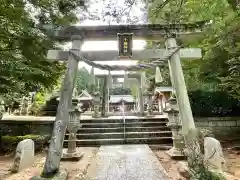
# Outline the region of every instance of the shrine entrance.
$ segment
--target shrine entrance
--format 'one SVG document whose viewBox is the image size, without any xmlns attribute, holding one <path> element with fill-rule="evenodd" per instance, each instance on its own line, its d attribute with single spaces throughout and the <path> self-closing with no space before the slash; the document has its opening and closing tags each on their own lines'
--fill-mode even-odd
<svg viewBox="0 0 240 180">
<path fill-rule="evenodd" d="M 105 87 L 111 87 L 112 79 L 111 71 L 124 70 L 124 80 L 131 79 L 135 79 L 139 89 L 138 91 L 139 113 L 135 120 L 144 119 L 149 119 L 149 117 L 144 117 L 143 90 L 146 89 L 148 82 L 144 70 L 150 68 L 155 70 L 164 61 L 168 62 L 172 85 L 174 90 L 174 95 L 170 99 L 165 111 L 168 115 L 169 120 L 168 125 L 171 128 L 173 137 L 173 147 L 168 153 L 178 156 L 180 152 L 180 147 L 182 140 L 179 136 L 180 129 L 185 135 L 191 129 L 195 128 L 185 83 L 180 59 L 197 59 L 201 58 L 201 49 L 197 48 L 180 48 L 177 44 L 176 39 L 187 40 L 195 37 L 201 34 L 201 30 L 204 23 L 200 22 L 193 24 L 149 25 L 134 25 L 83 27 L 78 27 L 74 26 L 68 27 L 63 27 L 53 31 L 52 37 L 57 40 L 66 41 L 72 41 L 72 47 L 69 51 L 51 50 L 48 53 L 48 58 L 52 60 L 68 60 L 68 66 L 62 86 L 60 98 L 49 150 L 43 174 L 50 174 L 54 171 L 58 170 L 61 158 L 66 128 L 69 124 L 69 110 L 72 104 L 72 96 L 75 78 L 78 67 L 78 62 L 82 61 L 91 66 L 99 69 L 106 70 L 110 73 L 105 77 Z M 115 40 L 118 39 L 119 47 L 118 51 L 94 51 L 90 52 L 86 51 L 81 51 L 81 47 L 85 40 Z M 141 51 L 132 49 L 132 39 L 144 39 L 150 41 L 158 41 L 165 42 L 165 49 L 146 49 Z M 136 60 L 149 60 L 147 63 L 134 65 L 134 66 L 105 65 L 97 63 L 97 61 L 106 61 L 117 60 L 124 61 L 125 59 Z M 125 138 L 126 127 L 125 125 L 127 117 L 122 117 L 124 137 Z M 98 104 L 95 109 L 95 117 L 99 118 L 98 111 Z M 96 90 L 94 97 L 99 97 L 99 92 Z M 151 109 L 149 108 L 148 115 L 151 115 Z M 106 94 L 103 99 L 106 103 Z M 180 119 L 177 117 L 179 112 Z"/>
</svg>

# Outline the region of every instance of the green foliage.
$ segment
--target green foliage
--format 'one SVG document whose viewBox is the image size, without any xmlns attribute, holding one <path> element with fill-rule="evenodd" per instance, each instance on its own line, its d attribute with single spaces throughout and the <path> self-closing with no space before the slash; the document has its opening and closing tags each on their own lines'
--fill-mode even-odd
<svg viewBox="0 0 240 180">
<path fill-rule="evenodd" d="M 36 93 L 34 101 L 29 110 L 29 114 L 31 115 L 35 115 L 35 116 L 39 115 L 40 112 L 42 107 L 45 103 L 46 102 L 46 98 L 47 92 L 39 92 L 37 93 Z"/>
<path fill-rule="evenodd" d="M 240 106 L 240 102 L 232 97 L 226 92 L 222 91 L 211 91 L 195 90 L 197 91 L 192 91 L 188 92 L 190 101 L 193 114 L 194 117 L 222 117 L 227 116 L 231 117 L 236 116 L 240 116 L 240 110 L 239 112 Z"/>
<path fill-rule="evenodd" d="M 207 137 L 211 137 L 212 134 L 211 131 L 203 129 L 204 130 L 195 129 L 191 129 L 185 137 L 185 139 L 187 143 L 187 152 L 186 157 L 187 155 L 187 164 L 189 169 L 190 177 L 191 180 L 226 180 L 226 178 L 220 173 L 216 171 L 211 170 L 208 165 L 206 161 L 204 159 L 204 138 Z"/>
<path fill-rule="evenodd" d="M 114 88 L 110 89 L 110 93 L 109 91 L 110 95 L 130 95 L 131 94 L 131 90 L 130 89 L 120 88 L 122 87 L 118 88 Z"/>
<path fill-rule="evenodd" d="M 90 93 L 92 92 L 94 87 L 92 86 L 95 86 L 91 83 L 93 83 L 92 80 L 93 77 L 92 76 L 85 67 L 82 68 L 77 71 L 77 73 L 75 83 L 76 91 L 77 89 L 78 94 L 81 94 L 82 90 L 86 90 Z"/>
<path fill-rule="evenodd" d="M 20 94 L 35 90 L 38 87 L 43 87 L 48 88 L 55 84 L 64 69 L 64 65 L 59 63 L 50 61 L 46 59 L 47 50 L 56 47 L 56 42 L 46 36 L 46 32 L 42 29 L 38 28 L 40 24 L 51 24 L 57 26 L 71 24 L 77 20 L 74 10 L 78 7 L 79 1 L 77 0 L 65 1 L 53 0 L 49 1 L 41 0 L 37 1 L 31 0 L 26 1 L 20 0 L 8 1 L 10 0 L 2 0 L 0 6 L 1 25 L 0 28 L 0 71 L 1 75 L 0 80 L 0 94 L 7 95 L 16 93 Z"/>
<path fill-rule="evenodd" d="M 149 4 L 149 13 L 150 21 L 154 23 L 187 22 L 192 22 L 206 20 L 210 22 L 205 28 L 202 38 L 193 39 L 189 42 L 179 42 L 179 45 L 183 45 L 186 47 L 201 47 L 203 50 L 203 59 L 196 62 L 187 62 L 187 68 L 184 69 L 184 73 L 187 85 L 189 90 L 203 89 L 207 91 L 218 90 L 223 90 L 227 92 L 232 96 L 240 100 L 240 88 L 239 83 L 240 75 L 239 71 L 240 65 L 240 49 L 240 11 L 235 0 L 205 0 L 201 1 L 189 0 L 181 1 L 183 0 L 170 1 L 172 0 L 161 1 L 153 0 L 151 4 Z"/>
</svg>

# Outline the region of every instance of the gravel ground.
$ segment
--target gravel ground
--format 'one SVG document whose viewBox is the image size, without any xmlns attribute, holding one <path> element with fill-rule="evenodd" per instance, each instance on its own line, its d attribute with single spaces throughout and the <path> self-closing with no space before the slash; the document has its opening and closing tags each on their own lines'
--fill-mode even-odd
<svg viewBox="0 0 240 180">
<path fill-rule="evenodd" d="M 227 165 L 228 172 L 227 170 L 226 175 L 227 180 L 240 180 L 240 152 L 234 151 L 226 151 L 225 150 L 224 155 Z M 155 153 L 157 156 L 162 165 L 168 173 L 169 177 L 173 180 L 187 180 L 181 176 L 178 172 L 177 167 L 176 165 L 178 161 L 171 160 L 171 158 L 164 152 L 166 151 L 155 151 Z"/>
<path fill-rule="evenodd" d="M 12 157 L 8 156 L 0 156 L 0 180 L 26 180 L 41 173 L 45 160 L 45 153 L 35 155 L 35 162 L 33 166 L 20 172 L 15 174 L 11 174 L 9 170 L 11 166 L 12 162 Z M 68 170 L 69 174 L 69 180 L 81 180 L 86 173 L 91 162 L 94 161 L 94 158 L 99 148 L 87 147 L 83 147 L 78 149 L 83 152 L 84 152 L 84 156 L 80 161 L 76 162 L 61 162 L 61 167 Z M 227 180 L 240 180 L 240 153 L 236 151 L 227 151 L 224 153 L 227 164 L 228 169 L 228 173 Z M 173 160 L 163 151 L 154 151 L 162 165 L 165 169 L 172 180 L 186 180 L 178 173 L 176 163 L 178 162 Z"/>
</svg>

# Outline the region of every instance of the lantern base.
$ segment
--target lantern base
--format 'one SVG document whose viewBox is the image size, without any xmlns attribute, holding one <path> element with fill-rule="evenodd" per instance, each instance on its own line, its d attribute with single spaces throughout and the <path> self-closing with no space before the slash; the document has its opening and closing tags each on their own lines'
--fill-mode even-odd
<svg viewBox="0 0 240 180">
<path fill-rule="evenodd" d="M 76 151 L 72 153 L 67 152 L 67 149 L 63 149 L 63 151 L 61 159 L 63 161 L 78 161 L 83 157 L 84 153 L 77 150 L 79 149 L 76 149 Z"/>
<path fill-rule="evenodd" d="M 185 157 L 184 154 L 179 148 L 172 147 L 171 149 L 166 152 L 172 159 L 178 160 L 182 160 L 186 159 L 186 155 Z"/>
</svg>

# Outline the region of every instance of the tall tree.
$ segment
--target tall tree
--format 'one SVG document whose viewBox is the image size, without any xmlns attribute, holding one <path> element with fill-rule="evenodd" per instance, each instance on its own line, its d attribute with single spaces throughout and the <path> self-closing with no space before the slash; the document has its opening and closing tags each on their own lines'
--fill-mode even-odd
<svg viewBox="0 0 240 180">
<path fill-rule="evenodd" d="M 84 67 L 80 69 L 79 69 L 77 73 L 76 78 L 75 86 L 78 92 L 79 95 L 82 91 L 83 90 L 88 90 L 86 91 L 91 92 L 92 88 L 92 84 L 91 80 L 92 78 L 90 74 L 86 68 Z"/>
<path fill-rule="evenodd" d="M 7 0 L 2 0 L 0 4 L 0 14 L 1 18 L 0 35 L 0 71 L 1 75 L 0 80 L 0 93 L 4 95 L 5 94 L 23 93 L 34 90 L 36 87 L 41 86 L 48 88 L 57 82 L 59 76 L 64 68 L 64 65 L 59 63 L 50 61 L 46 59 L 47 50 L 56 47 L 56 42 L 46 36 L 46 32 L 38 26 L 44 24 L 50 24 L 58 26 L 71 24 L 76 22 L 77 18 L 75 12 L 81 1 L 77 0 L 53 0 L 49 1 L 41 0 L 37 1 L 33 0 L 15 0 L 11 1 Z"/>
<path fill-rule="evenodd" d="M 240 18 L 239 1 L 235 0 L 205 0 L 201 1 L 189 0 L 181 0 L 171 1 L 173 0 L 160 1 L 154 0 L 149 7 L 149 17 L 151 22 L 173 22 L 177 23 L 186 22 L 192 22 L 204 20 L 209 22 L 204 29 L 203 38 L 194 40 L 190 43 L 180 42 L 180 45 L 201 47 L 203 50 L 203 59 L 197 62 L 185 62 L 183 63 L 185 71 L 184 72 L 188 88 L 196 89 L 196 87 L 211 90 L 217 89 L 228 91 L 231 95 L 240 99 L 240 87 L 234 84 L 239 84 L 240 75 L 237 70 L 240 67 L 239 62 L 240 26 Z"/>
</svg>

